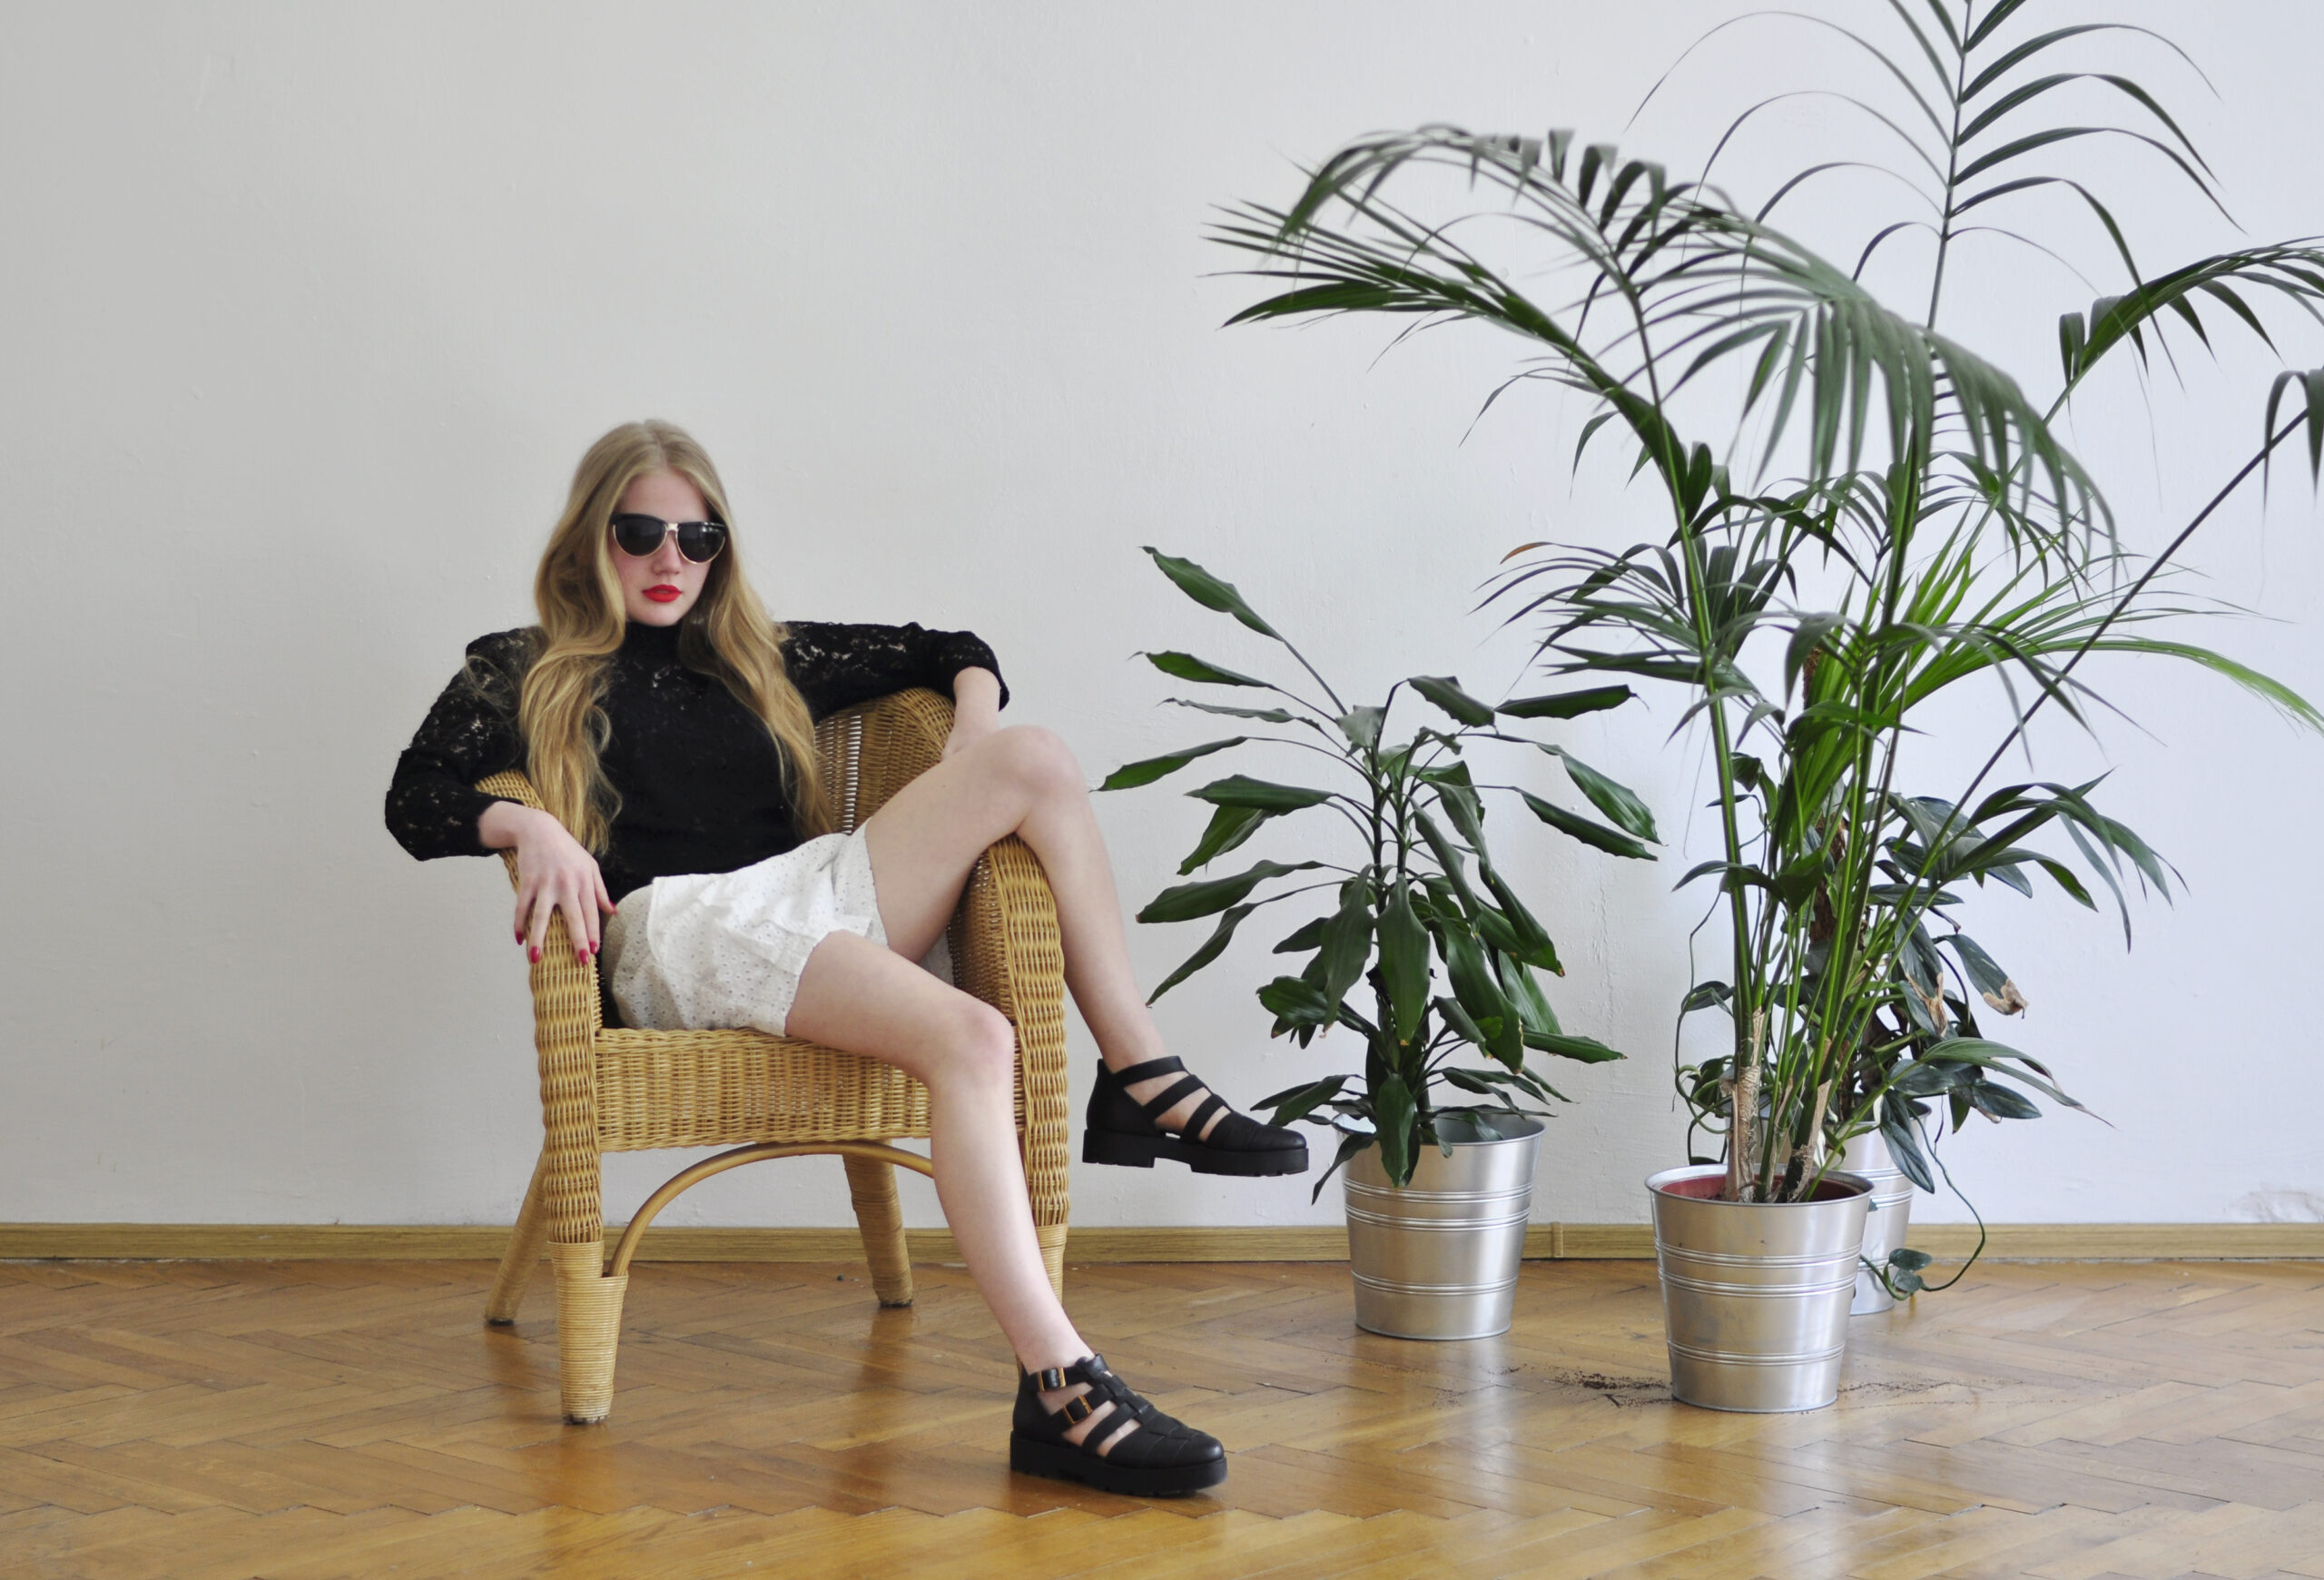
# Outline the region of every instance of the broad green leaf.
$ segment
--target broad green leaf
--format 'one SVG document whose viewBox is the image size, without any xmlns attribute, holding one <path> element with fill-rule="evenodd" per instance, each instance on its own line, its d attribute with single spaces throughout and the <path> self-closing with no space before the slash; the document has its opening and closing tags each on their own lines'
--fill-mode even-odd
<svg viewBox="0 0 2324 1580">
<path fill-rule="evenodd" d="M 1336 1005 L 1361 978 L 1371 956 L 1374 930 L 1369 884 L 1362 877 L 1352 879 L 1343 886 L 1341 908 L 1324 927 L 1319 953 L 1324 995 Z"/>
<path fill-rule="evenodd" d="M 1393 1071 L 1385 1074 L 1371 1092 L 1376 1136 L 1382 1153 L 1381 1162 L 1392 1183 L 1401 1188 L 1409 1182 L 1415 1161 L 1415 1101 L 1402 1075 Z"/>
<path fill-rule="evenodd" d="M 1561 759 L 1570 778 L 1590 801 L 1619 828 L 1640 840 L 1659 843 L 1653 816 L 1643 802 L 1629 789 L 1600 773 L 1562 748 L 1544 746 L 1541 749 Z"/>
<path fill-rule="evenodd" d="M 1332 798 L 1330 792 L 1305 787 L 1283 785 L 1237 774 L 1187 793 L 1190 797 L 1206 801 L 1216 806 L 1254 808 L 1274 814 L 1293 811 L 1318 805 Z"/>
<path fill-rule="evenodd" d="M 1322 1027 L 1334 1022 L 1335 1005 L 1314 984 L 1295 976 L 1279 976 L 1256 990 L 1259 1002 L 1285 1026 Z"/>
<path fill-rule="evenodd" d="M 1462 930 L 1448 928 L 1440 936 L 1454 995 L 1486 1034 L 1485 1051 L 1513 1069 L 1522 1062 L 1522 1028 L 1514 1008 L 1510 1005 L 1479 942 Z"/>
<path fill-rule="evenodd" d="M 1303 925 L 1275 945 L 1271 952 L 1276 953 L 1304 953 L 1320 947 L 1324 928 L 1330 921 L 1330 917 L 1319 917 Z"/>
<path fill-rule="evenodd" d="M 1343 733 L 1353 745 L 1366 751 L 1377 750 L 1385 716 L 1385 709 L 1369 706 L 1360 706 L 1351 709 L 1334 721 Z"/>
<path fill-rule="evenodd" d="M 1231 940 L 1237 927 L 1256 907 L 1246 904 L 1234 906 L 1226 911 L 1212 935 L 1154 990 L 1147 1002 L 1149 1006 L 1171 989 L 1216 959 Z"/>
<path fill-rule="evenodd" d="M 1329 1077 L 1280 1092 L 1258 1101 L 1255 1107 L 1274 1110 L 1270 1122 L 1278 1127 L 1287 1126 L 1299 1121 L 1338 1094 L 1350 1077 L 1343 1074 Z"/>
<path fill-rule="evenodd" d="M 1139 922 L 1153 923 L 1184 921 L 1214 914 L 1243 901 L 1259 883 L 1295 872 L 1315 869 L 1322 864 L 1311 861 L 1289 864 L 1263 861 L 1238 875 L 1177 886 L 1164 891 L 1137 915 Z"/>
<path fill-rule="evenodd" d="M 1216 715 L 1246 718 L 1278 724 L 1295 723 L 1295 716 L 1290 711 L 1281 708 L 1250 708 L 1207 703 L 1191 699 L 1170 698 L 1165 700 L 1173 705 L 1196 709 Z"/>
<path fill-rule="evenodd" d="M 1461 723 L 1474 727 L 1491 724 L 1494 716 L 1494 709 L 1467 694 L 1460 686 L 1456 678 L 1448 676 L 1413 676 L 1407 683 L 1419 694 Z"/>
<path fill-rule="evenodd" d="M 1530 810 L 1544 823 L 1609 854 L 1637 859 L 1654 859 L 1653 854 L 1636 840 L 1616 830 L 1600 825 L 1521 789 L 1520 794 Z"/>
<path fill-rule="evenodd" d="M 1529 1034 L 1562 1034 L 1562 1028 L 1541 990 L 1525 963 L 1505 956 L 1499 963 L 1500 981 L 1505 996 L 1516 1006 L 1523 1030 Z"/>
<path fill-rule="evenodd" d="M 1116 769 L 1098 787 L 1102 792 L 1141 786 L 1154 782 L 1183 767 L 1200 757 L 1244 744 L 1248 737 L 1234 737 L 1128 764 Z"/>
<path fill-rule="evenodd" d="M 1414 913 L 1406 888 L 1398 883 L 1379 916 L 1378 933 L 1380 962 L 1394 1021 L 1393 1032 L 1398 1045 L 1409 1043 L 1417 1031 L 1427 1002 L 1431 969 L 1428 933 Z"/>
<path fill-rule="evenodd" d="M 1175 677 L 1201 683 L 1267 688 L 1268 683 L 1215 665 L 1188 654 L 1174 651 L 1147 652 L 1143 655 L 1155 667 Z"/>
<path fill-rule="evenodd" d="M 1595 1040 L 1556 1032 L 1529 1033 L 1523 1039 L 1529 1048 L 1586 1063 L 1596 1063 L 1623 1060 L 1627 1056 Z"/>
<path fill-rule="evenodd" d="M 1495 712 L 1508 717 L 1570 719 L 1588 713 L 1618 707 L 1635 695 L 1628 686 L 1614 685 L 1514 700 L 1500 704 Z"/>
<path fill-rule="evenodd" d="M 1220 855 L 1243 844 L 1272 814 L 1263 809 L 1235 806 L 1218 806 L 1193 852 L 1178 865 L 1178 875 L 1187 875 Z"/>
<path fill-rule="evenodd" d="M 1249 607 L 1236 588 L 1212 575 L 1191 560 L 1172 557 L 1147 545 L 1146 549 L 1164 574 L 1196 602 L 1215 611 L 1228 613 L 1251 629 L 1281 641 L 1279 634 Z"/>
</svg>

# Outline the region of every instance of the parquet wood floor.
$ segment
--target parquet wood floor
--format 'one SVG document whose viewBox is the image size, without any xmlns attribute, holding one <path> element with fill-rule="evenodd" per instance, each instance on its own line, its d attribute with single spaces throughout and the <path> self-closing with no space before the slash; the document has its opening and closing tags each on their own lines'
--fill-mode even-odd
<svg viewBox="0 0 2324 1580">
<path fill-rule="evenodd" d="M 1233 1473 L 1216 1496 L 1152 1506 L 1007 1474 L 1003 1448 L 1011 1371 L 1005 1348 L 960 1272 L 925 1268 L 916 1309 L 878 1311 L 859 1267 L 645 1265 L 632 1282 L 612 1421 L 580 1429 L 559 1424 L 547 1279 L 513 1333 L 480 1325 L 490 1266 L 476 1262 L 0 1264 L 0 1575 L 221 1580 L 401 1576 L 986 1575 L 1773 1578 L 2324 1576 L 2324 1265 L 2278 1263 L 1996 1265 L 1915 1308 L 1857 1321 L 1841 1402 L 1809 1416 L 1724 1417 L 1669 1400 L 1651 1263 L 1528 1263 L 1511 1335 L 1463 1345 L 1403 1343 L 1356 1332 L 1344 1268 L 1323 1263 L 1075 1267 L 1068 1299 L 1084 1332 L 1162 1405 L 1226 1440 Z"/>
</svg>

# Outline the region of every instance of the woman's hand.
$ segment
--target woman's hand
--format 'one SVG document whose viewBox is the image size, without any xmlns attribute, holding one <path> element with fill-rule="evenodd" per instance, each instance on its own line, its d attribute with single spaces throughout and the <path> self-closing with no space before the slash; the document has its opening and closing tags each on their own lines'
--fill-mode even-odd
<svg viewBox="0 0 2324 1580">
<path fill-rule="evenodd" d="M 942 756 L 948 759 L 994 732 L 999 726 L 1000 681 L 992 672 L 980 667 L 960 670 L 953 677 L 952 686 L 955 706 L 955 722 L 942 747 Z"/>
<path fill-rule="evenodd" d="M 562 912 L 577 959 L 586 963 L 600 949 L 602 917 L 615 912 L 596 859 L 548 813 L 498 800 L 479 819 L 479 834 L 488 849 L 516 849 L 517 872 L 515 925 L 517 942 L 527 948 L 528 959 L 537 963 L 546 945 L 551 917 Z"/>
</svg>

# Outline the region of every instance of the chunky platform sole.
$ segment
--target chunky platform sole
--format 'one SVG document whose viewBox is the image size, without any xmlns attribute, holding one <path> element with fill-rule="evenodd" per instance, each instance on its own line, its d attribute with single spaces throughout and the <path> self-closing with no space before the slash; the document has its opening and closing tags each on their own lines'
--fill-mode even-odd
<svg viewBox="0 0 2324 1580">
<path fill-rule="evenodd" d="M 1305 1173 L 1310 1162 L 1304 1140 L 1295 1148 L 1257 1150 L 1226 1150 L 1165 1134 L 1142 1135 L 1086 1128 L 1082 1158 L 1083 1162 L 1150 1169 L 1157 1159 L 1182 1162 L 1196 1173 L 1250 1177 L 1292 1175 Z"/>
<path fill-rule="evenodd" d="M 1009 1459 L 1012 1472 L 1078 1482 L 1103 1491 L 1137 1497 L 1186 1496 L 1225 1481 L 1227 1468 L 1224 1458 L 1182 1466 L 1145 1467 L 1118 1465 L 1068 1444 L 1049 1444 L 1011 1432 Z"/>
</svg>

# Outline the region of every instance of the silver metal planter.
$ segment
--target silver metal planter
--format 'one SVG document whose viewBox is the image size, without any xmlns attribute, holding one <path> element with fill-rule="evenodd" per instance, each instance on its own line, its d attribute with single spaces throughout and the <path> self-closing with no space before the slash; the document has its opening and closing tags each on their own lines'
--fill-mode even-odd
<svg viewBox="0 0 2324 1580">
<path fill-rule="evenodd" d="M 1836 1398 L 1871 1188 L 1866 1180 L 1837 1171 L 1827 1174 L 1819 1199 L 1804 1203 L 1736 1203 L 1714 1200 L 1725 1178 L 1722 1165 L 1666 1170 L 1647 1180 L 1652 1208 L 1674 1397 L 1703 1407 L 1748 1412 L 1802 1411 L 1822 1407 Z"/>
<path fill-rule="evenodd" d="M 1869 1131 L 1849 1141 L 1842 1153 L 1840 1168 L 1870 1182 L 1871 1204 L 1859 1255 L 1866 1260 L 1885 1268 L 1889 1251 L 1905 1245 L 1915 1187 L 1895 1164 L 1889 1145 L 1878 1131 Z M 1892 1309 L 1896 1303 L 1882 1282 L 1859 1264 L 1850 1315 L 1877 1314 Z"/>
<path fill-rule="evenodd" d="M 1443 1121 L 1439 1130 L 1453 1145 L 1450 1158 L 1436 1147 L 1424 1147 L 1408 1188 L 1391 1186 L 1374 1146 L 1357 1155 L 1345 1169 L 1345 1195 L 1358 1327 L 1393 1337 L 1441 1340 L 1484 1338 L 1506 1331 L 1512 1325 L 1514 1294 L 1522 1255 L 1541 1126 L 1537 1121 L 1511 1116 L 1482 1126 Z"/>
</svg>

